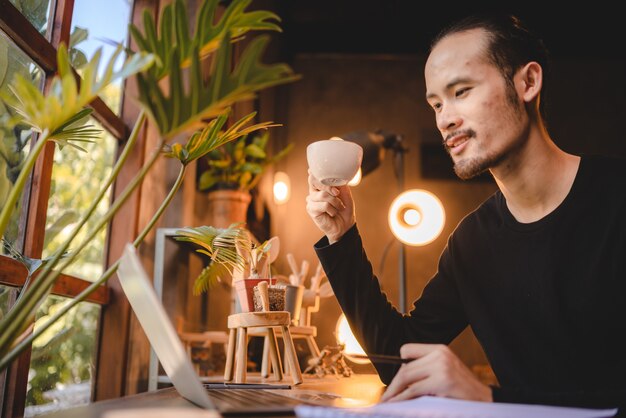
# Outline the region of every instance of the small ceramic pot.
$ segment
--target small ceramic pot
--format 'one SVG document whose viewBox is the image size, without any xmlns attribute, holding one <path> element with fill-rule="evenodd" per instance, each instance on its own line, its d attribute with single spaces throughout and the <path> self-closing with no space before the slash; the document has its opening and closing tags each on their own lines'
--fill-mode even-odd
<svg viewBox="0 0 626 418">
<path fill-rule="evenodd" d="M 298 324 L 300 316 L 304 292 L 304 286 L 302 285 L 297 286 L 289 284 L 290 285 L 286 285 L 285 306 L 285 309 L 291 313 L 291 319 L 294 324 Z"/>
<path fill-rule="evenodd" d="M 286 290 L 285 286 L 281 285 L 270 285 L 268 287 L 269 305 L 270 311 L 285 311 L 285 300 Z M 262 312 L 263 310 L 262 304 L 258 286 L 254 286 L 254 311 L 258 312 Z"/>
<path fill-rule="evenodd" d="M 242 312 L 250 312 L 254 311 L 254 287 L 258 285 L 260 282 L 265 281 L 271 284 L 271 281 L 266 278 L 245 278 L 247 279 L 239 280 L 235 281 L 234 284 L 237 296 Z"/>
</svg>

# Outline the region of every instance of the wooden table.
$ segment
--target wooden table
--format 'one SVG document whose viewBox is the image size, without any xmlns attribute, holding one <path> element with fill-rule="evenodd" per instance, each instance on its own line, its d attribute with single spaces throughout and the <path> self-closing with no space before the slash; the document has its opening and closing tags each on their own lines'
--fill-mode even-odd
<svg viewBox="0 0 626 418">
<path fill-rule="evenodd" d="M 181 397 L 172 387 L 117 399 L 97 402 L 90 404 L 41 416 L 47 418 L 106 418 L 108 412 L 114 411 L 118 413 L 124 410 L 128 412 L 128 417 L 147 418 L 152 418 L 154 411 L 158 409 L 159 417 L 187 418 L 187 412 L 198 418 L 203 416 L 203 410 Z M 320 378 L 309 375 L 304 375 L 304 381 L 301 385 L 292 387 L 296 389 L 318 390 L 337 394 L 343 396 L 375 402 L 379 399 L 385 387 L 376 374 L 356 374 L 350 377 L 341 377 L 327 376 Z M 290 383 L 287 378 L 286 383 Z M 181 415 L 181 411 L 186 413 Z"/>
</svg>

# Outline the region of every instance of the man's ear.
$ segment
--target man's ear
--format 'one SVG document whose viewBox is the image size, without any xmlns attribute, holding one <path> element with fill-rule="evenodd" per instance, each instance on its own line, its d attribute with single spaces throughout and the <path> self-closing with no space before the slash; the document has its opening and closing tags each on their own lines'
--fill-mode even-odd
<svg viewBox="0 0 626 418">
<path fill-rule="evenodd" d="M 541 65 L 534 61 L 528 63 L 517 72 L 516 79 L 516 85 L 518 93 L 523 100 L 528 103 L 538 98 L 540 92 L 542 87 L 543 73 Z"/>
</svg>

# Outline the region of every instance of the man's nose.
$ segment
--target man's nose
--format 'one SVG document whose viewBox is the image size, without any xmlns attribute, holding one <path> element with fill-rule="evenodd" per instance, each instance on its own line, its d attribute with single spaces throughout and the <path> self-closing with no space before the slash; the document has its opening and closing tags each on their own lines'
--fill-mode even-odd
<svg viewBox="0 0 626 418">
<path fill-rule="evenodd" d="M 448 105 L 437 115 L 437 119 L 436 121 L 438 129 L 443 133 L 451 130 L 458 129 L 462 122 L 462 118 L 460 116 L 456 111 L 453 106 Z"/>
</svg>

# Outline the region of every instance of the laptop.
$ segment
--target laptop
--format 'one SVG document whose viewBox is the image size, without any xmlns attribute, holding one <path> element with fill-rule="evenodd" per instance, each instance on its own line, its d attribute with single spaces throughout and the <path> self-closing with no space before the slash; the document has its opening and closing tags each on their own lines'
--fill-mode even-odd
<svg viewBox="0 0 626 418">
<path fill-rule="evenodd" d="M 207 410 L 214 410 L 223 415 L 238 415 L 271 413 L 276 414 L 293 414 L 296 406 L 302 404 L 341 407 L 365 406 L 370 404 L 364 401 L 339 396 L 321 391 L 297 389 L 285 389 L 286 385 L 282 385 L 282 389 L 260 388 L 254 384 L 202 384 L 184 348 L 141 263 L 133 245 L 126 244 L 117 272 L 122 288 L 131 306 L 151 344 L 165 372 L 180 395 L 196 405 Z"/>
</svg>

